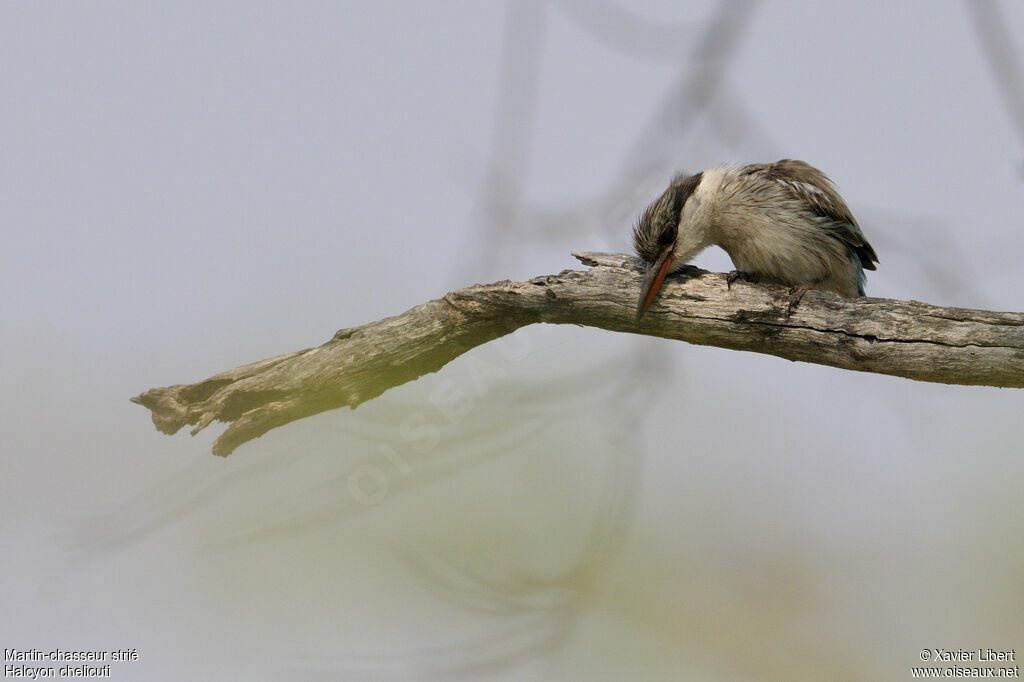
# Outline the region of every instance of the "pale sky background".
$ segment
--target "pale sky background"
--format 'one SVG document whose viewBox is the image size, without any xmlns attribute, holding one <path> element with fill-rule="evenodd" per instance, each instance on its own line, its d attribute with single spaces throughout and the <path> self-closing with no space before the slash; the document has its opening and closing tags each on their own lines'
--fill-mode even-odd
<svg viewBox="0 0 1024 682">
<path fill-rule="evenodd" d="M 240 364 L 327 341 L 336 330 L 388 316 L 467 284 L 574 269 L 570 249 L 629 251 L 631 222 L 676 172 L 725 163 L 804 158 L 834 178 L 882 260 L 868 282 L 869 295 L 1006 311 L 1024 311 L 1024 142 L 1020 91 L 1005 92 L 981 49 L 999 37 L 976 29 L 965 2 L 584 2 L 441 2 L 288 3 L 6 3 L 0 11 L 0 317 L 0 379 L 7 395 L 0 417 L 0 646 L 21 649 L 136 649 L 139 661 L 112 665 L 114 680 L 570 680 L 903 680 L 926 647 L 1024 649 L 1024 391 L 926 384 L 592 329 L 534 326 L 474 351 L 443 369 L 353 410 L 336 410 L 277 429 L 222 460 L 209 454 L 220 424 L 195 437 L 161 435 L 129 397 L 153 386 L 192 382 Z M 998 7 L 1021 69 L 1024 3 L 1003 0 Z M 696 262 L 712 270 L 730 270 L 727 255 L 712 250 Z M 456 411 L 435 396 L 452 390 L 466 397 Z"/>
</svg>

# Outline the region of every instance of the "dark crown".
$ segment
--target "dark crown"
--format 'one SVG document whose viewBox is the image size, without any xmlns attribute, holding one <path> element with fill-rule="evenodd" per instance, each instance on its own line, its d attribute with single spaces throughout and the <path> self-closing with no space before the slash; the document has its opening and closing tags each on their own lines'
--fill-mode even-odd
<svg viewBox="0 0 1024 682">
<path fill-rule="evenodd" d="M 693 194 L 701 179 L 702 173 L 690 176 L 677 176 L 663 193 L 643 211 L 633 231 L 634 246 L 638 255 L 649 263 L 653 263 L 665 247 L 673 244 L 676 239 L 679 220 L 686 201 Z"/>
</svg>

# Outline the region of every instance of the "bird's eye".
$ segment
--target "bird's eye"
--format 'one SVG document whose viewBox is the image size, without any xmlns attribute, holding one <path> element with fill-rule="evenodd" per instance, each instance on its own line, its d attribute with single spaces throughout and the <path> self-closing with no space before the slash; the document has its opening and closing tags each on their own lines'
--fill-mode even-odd
<svg viewBox="0 0 1024 682">
<path fill-rule="evenodd" d="M 667 228 L 662 230 L 658 237 L 658 244 L 664 247 L 675 242 L 677 234 L 677 226 L 674 224 L 670 224 Z"/>
</svg>

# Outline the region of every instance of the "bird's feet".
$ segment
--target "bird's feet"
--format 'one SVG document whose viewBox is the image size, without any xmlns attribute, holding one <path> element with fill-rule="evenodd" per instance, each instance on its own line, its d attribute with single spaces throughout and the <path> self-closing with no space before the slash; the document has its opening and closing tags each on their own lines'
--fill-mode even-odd
<svg viewBox="0 0 1024 682">
<path fill-rule="evenodd" d="M 786 316 L 789 317 L 799 304 L 804 296 L 811 288 L 809 285 L 796 285 L 789 288 L 789 296 L 786 311 Z M 732 284 L 739 279 L 756 284 L 759 281 L 756 275 L 753 275 L 736 270 L 732 270 L 726 275 L 727 289 L 731 289 Z"/>
<path fill-rule="evenodd" d="M 798 285 L 790 288 L 789 293 L 789 300 L 786 312 L 786 316 L 789 317 L 799 304 L 803 297 L 810 289 L 810 287 L 806 285 Z"/>
<path fill-rule="evenodd" d="M 727 289 L 731 289 L 732 284 L 739 279 L 743 279 L 747 281 L 752 281 L 749 275 L 738 270 L 734 269 L 727 274 Z"/>
</svg>

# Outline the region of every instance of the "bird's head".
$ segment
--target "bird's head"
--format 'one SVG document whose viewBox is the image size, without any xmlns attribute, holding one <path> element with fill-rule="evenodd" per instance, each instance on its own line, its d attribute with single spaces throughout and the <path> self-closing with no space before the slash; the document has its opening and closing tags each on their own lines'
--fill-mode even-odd
<svg viewBox="0 0 1024 682">
<path fill-rule="evenodd" d="M 637 253 L 647 264 L 648 268 L 642 284 L 636 317 L 637 322 L 656 297 L 667 274 L 681 266 L 699 249 L 689 246 L 694 239 L 696 226 L 691 226 L 684 208 L 700 183 L 703 173 L 686 177 L 678 176 L 656 200 L 649 205 L 640 217 L 633 231 L 634 246 Z M 680 230 L 685 233 L 680 240 Z"/>
</svg>

